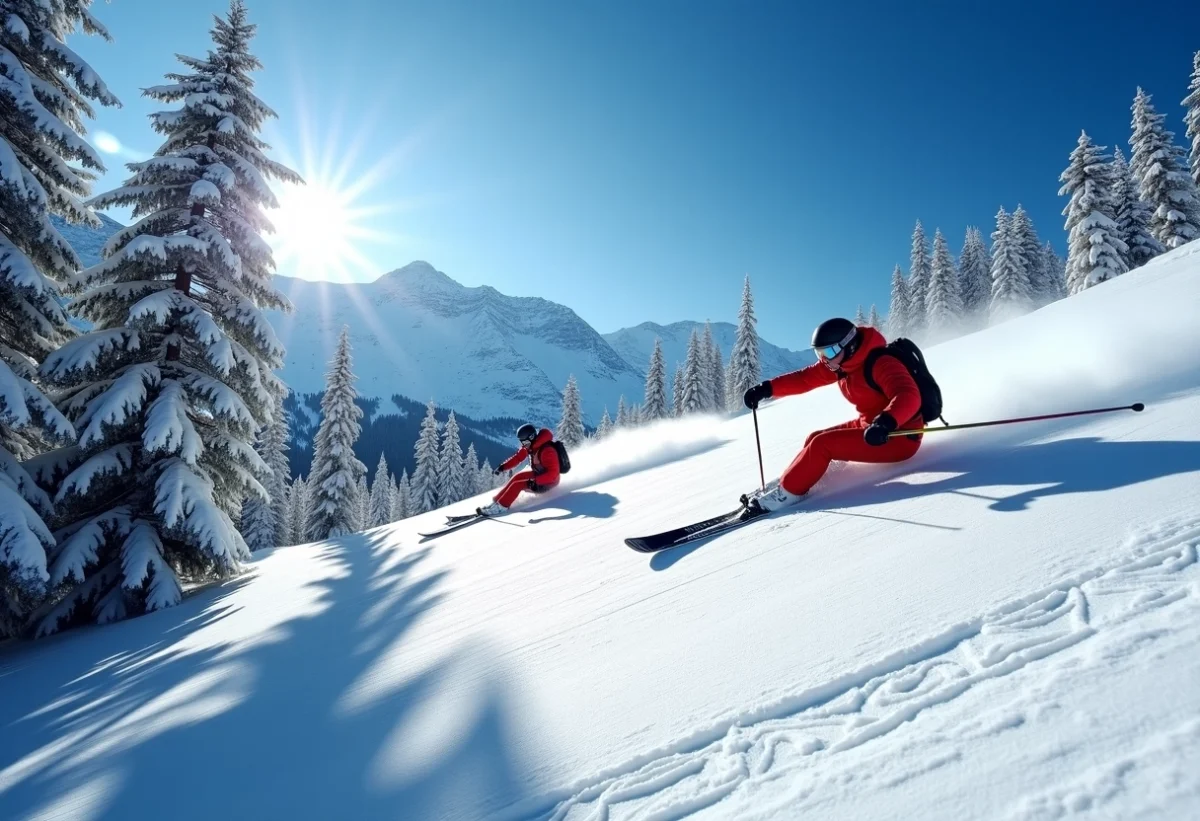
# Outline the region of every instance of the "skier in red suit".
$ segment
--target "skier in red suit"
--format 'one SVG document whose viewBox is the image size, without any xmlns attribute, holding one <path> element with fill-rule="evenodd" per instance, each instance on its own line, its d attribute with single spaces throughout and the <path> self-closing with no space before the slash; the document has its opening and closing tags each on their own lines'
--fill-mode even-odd
<svg viewBox="0 0 1200 821">
<path fill-rule="evenodd" d="M 553 432 L 544 428 L 539 430 L 529 423 L 518 428 L 517 436 L 522 448 L 493 471 L 496 475 L 516 467 L 528 457 L 530 464 L 530 469 L 517 473 L 495 497 L 492 503 L 476 510 L 480 515 L 497 515 L 505 512 L 516 500 L 522 491 L 537 493 L 545 492 L 558 485 L 560 478 L 560 466 L 558 453 L 551 443 L 553 439 Z"/>
<path fill-rule="evenodd" d="M 800 452 L 783 474 L 777 488 L 749 495 L 747 503 L 770 511 L 793 503 L 806 494 L 825 473 L 832 461 L 887 463 L 905 461 L 916 454 L 921 444 L 920 435 L 888 437 L 896 429 L 908 430 L 925 427 L 921 414 L 922 399 L 919 388 L 904 364 L 893 356 L 876 356 L 871 374 L 879 390 L 871 386 L 862 368 L 870 352 L 887 344 L 882 334 L 871 327 L 857 327 L 849 320 L 838 318 L 823 322 L 813 335 L 813 347 L 820 361 L 810 366 L 766 381 L 747 390 L 743 398 L 747 407 L 755 409 L 763 399 L 796 395 L 836 383 L 846 399 L 854 405 L 859 415 L 855 420 L 810 434 Z"/>
</svg>

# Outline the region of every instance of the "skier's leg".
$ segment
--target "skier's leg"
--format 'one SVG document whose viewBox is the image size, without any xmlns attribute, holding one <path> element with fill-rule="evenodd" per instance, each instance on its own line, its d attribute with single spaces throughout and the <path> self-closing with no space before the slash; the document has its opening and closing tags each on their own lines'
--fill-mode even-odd
<svg viewBox="0 0 1200 821">
<path fill-rule="evenodd" d="M 529 480 L 534 477 L 533 471 L 522 471 L 514 476 L 502 490 L 494 497 L 494 501 L 505 508 L 511 507 L 523 490 L 527 489 Z"/>
<path fill-rule="evenodd" d="M 912 457 L 919 449 L 920 441 L 902 437 L 894 437 L 885 445 L 876 447 L 867 444 L 863 438 L 864 426 L 859 422 L 821 431 L 810 437 L 804 448 L 785 472 L 780 485 L 791 494 L 800 495 L 807 493 L 825 473 L 832 461 L 875 463 L 889 463 L 903 461 Z"/>
</svg>

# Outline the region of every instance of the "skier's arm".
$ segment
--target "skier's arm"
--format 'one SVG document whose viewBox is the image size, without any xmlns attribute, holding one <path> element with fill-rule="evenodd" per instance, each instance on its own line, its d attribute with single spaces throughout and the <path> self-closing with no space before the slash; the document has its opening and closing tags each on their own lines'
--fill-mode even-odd
<svg viewBox="0 0 1200 821">
<path fill-rule="evenodd" d="M 880 357 L 875 361 L 872 374 L 880 389 L 890 401 L 883 412 L 888 413 L 898 424 L 902 425 L 913 419 L 921 411 L 921 397 L 919 389 L 911 375 L 902 363 L 893 356 Z"/>
<path fill-rule="evenodd" d="M 803 394 L 820 387 L 836 383 L 837 379 L 836 373 L 822 363 L 816 363 L 802 369 L 776 377 L 771 380 L 772 397 L 777 398 L 786 396 Z"/>
<path fill-rule="evenodd" d="M 522 447 L 519 451 L 499 466 L 498 470 L 503 471 L 511 470 L 523 462 L 528 456 L 528 451 Z"/>
<path fill-rule="evenodd" d="M 539 458 L 543 469 L 542 473 L 536 475 L 530 481 L 539 486 L 549 485 L 558 480 L 560 473 L 560 465 L 557 451 L 551 446 L 541 448 Z"/>
</svg>

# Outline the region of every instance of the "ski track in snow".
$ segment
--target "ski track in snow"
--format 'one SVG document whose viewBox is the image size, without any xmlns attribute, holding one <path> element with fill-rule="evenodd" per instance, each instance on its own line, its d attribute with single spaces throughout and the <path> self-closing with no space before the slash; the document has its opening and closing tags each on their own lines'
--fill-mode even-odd
<svg viewBox="0 0 1200 821">
<path fill-rule="evenodd" d="M 710 807 L 740 789 L 753 789 L 756 783 L 787 778 L 800 769 L 881 738 L 927 710 L 952 701 L 979 683 L 1004 676 L 1119 627 L 1136 626 L 1137 618 L 1185 600 L 1200 608 L 1200 573 L 1197 569 L 1200 517 L 1135 537 L 1124 561 L 1114 566 L 1083 571 L 933 636 L 852 673 L 749 710 L 550 795 L 533 817 L 562 821 L 607 821 L 615 816 L 627 821 L 666 821 L 682 818 Z M 1151 739 L 1141 750 L 1083 773 L 1074 781 L 1024 799 L 1008 817 L 1030 821 L 1094 809 L 1124 787 L 1122 783 L 1138 765 L 1168 772 L 1158 778 L 1170 782 L 1170 769 L 1183 745 L 1200 743 L 1199 718 L 1172 732 Z M 1003 717 L 972 729 L 973 734 L 995 735 L 1021 723 L 1021 717 Z M 959 755 L 952 752 L 923 762 L 900 777 L 903 781 L 947 764 Z"/>
</svg>

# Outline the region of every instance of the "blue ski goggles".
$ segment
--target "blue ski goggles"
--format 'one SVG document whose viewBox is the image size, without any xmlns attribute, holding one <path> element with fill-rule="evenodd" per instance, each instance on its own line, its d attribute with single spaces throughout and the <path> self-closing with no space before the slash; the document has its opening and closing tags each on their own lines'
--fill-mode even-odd
<svg viewBox="0 0 1200 821">
<path fill-rule="evenodd" d="M 815 349 L 817 356 L 823 360 L 831 360 L 835 358 L 844 351 L 844 347 L 840 343 L 828 346 L 820 347 Z"/>
<path fill-rule="evenodd" d="M 841 342 L 830 345 L 814 347 L 814 351 L 822 363 L 832 368 L 836 368 L 846 351 L 846 347 L 852 343 L 859 332 L 855 329 L 846 336 Z"/>
</svg>

